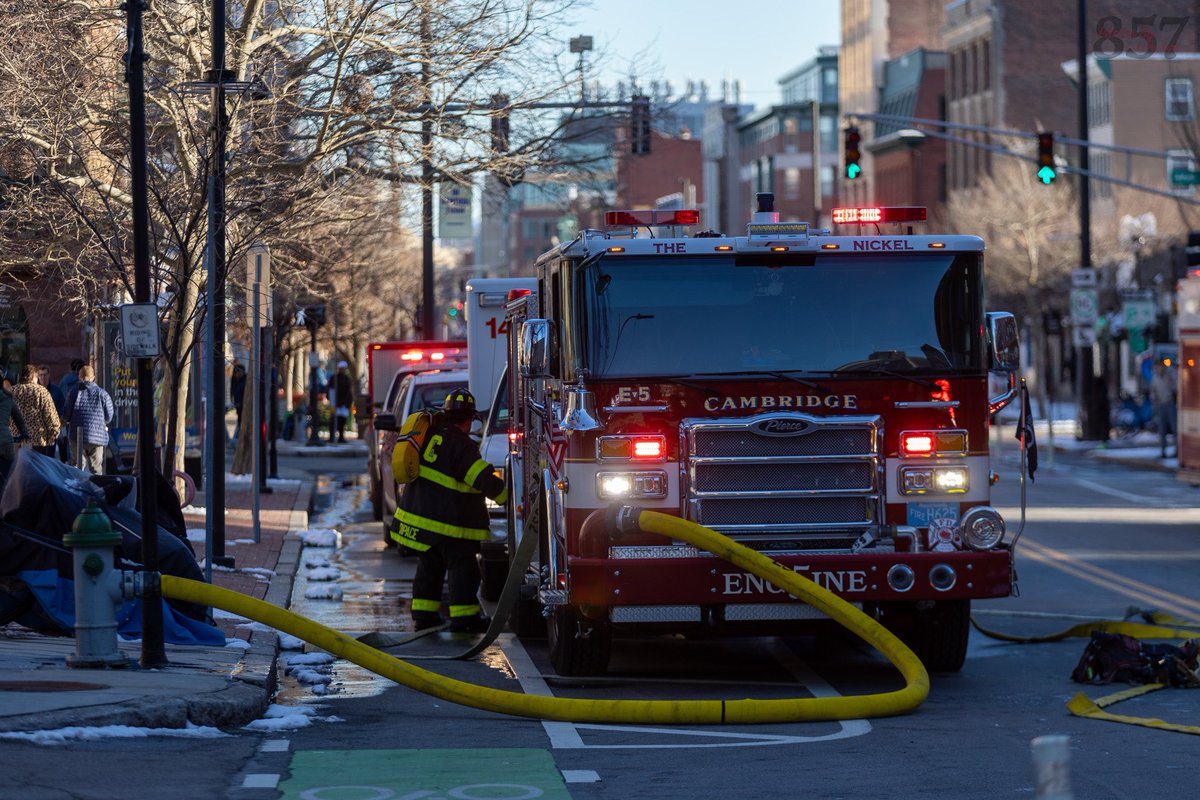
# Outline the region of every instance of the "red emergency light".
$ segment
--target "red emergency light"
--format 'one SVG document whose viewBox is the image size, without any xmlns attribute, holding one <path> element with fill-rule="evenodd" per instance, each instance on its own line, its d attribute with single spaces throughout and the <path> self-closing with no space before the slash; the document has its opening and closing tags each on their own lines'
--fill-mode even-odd
<svg viewBox="0 0 1200 800">
<path fill-rule="evenodd" d="M 857 224 L 922 222 L 927 220 L 927 211 L 926 207 L 910 206 L 899 206 L 895 207 L 854 207 L 836 208 L 832 210 L 832 223 L 837 224 Z"/>
<path fill-rule="evenodd" d="M 677 209 L 672 210 L 609 211 L 605 213 L 605 227 L 633 226 L 699 225 L 699 209 Z"/>
<path fill-rule="evenodd" d="M 507 295 L 507 302 L 510 302 L 520 297 L 532 294 L 530 289 L 519 288 L 517 289 L 510 289 Z"/>
</svg>

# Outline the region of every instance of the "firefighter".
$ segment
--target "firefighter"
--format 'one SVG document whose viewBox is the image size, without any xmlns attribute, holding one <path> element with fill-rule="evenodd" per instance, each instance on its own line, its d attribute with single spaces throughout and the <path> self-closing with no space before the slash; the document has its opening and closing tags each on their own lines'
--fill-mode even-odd
<svg viewBox="0 0 1200 800">
<path fill-rule="evenodd" d="M 505 482 L 495 474 L 492 466 L 482 459 L 478 445 L 467 435 L 477 415 L 474 397 L 466 388 L 452 390 L 425 436 L 418 477 L 408 488 L 394 517 L 400 544 L 418 552 L 418 563 L 413 583 L 412 616 L 417 630 L 438 626 L 444 621 L 440 613 L 443 580 L 449 572 L 450 631 L 484 632 L 490 620 L 483 615 L 477 595 L 481 580 L 477 560 L 481 542 L 489 537 L 489 519 L 484 500 L 485 495 L 501 505 L 508 499 Z"/>
</svg>

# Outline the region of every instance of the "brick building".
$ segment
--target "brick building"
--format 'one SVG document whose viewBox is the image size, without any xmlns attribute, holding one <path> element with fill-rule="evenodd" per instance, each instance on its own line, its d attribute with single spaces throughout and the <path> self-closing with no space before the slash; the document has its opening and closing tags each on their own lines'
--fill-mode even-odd
<svg viewBox="0 0 1200 800">
<path fill-rule="evenodd" d="M 946 199 L 946 142 L 903 124 L 881 122 L 874 125 L 874 137 L 864 145 L 873 158 L 875 201 L 880 204 L 926 206 L 933 215 Z M 943 119 L 945 110 L 944 94 L 946 54 L 919 48 L 883 64 L 884 81 L 879 97 L 879 113 L 930 119 Z"/>
<path fill-rule="evenodd" d="M 630 154 L 627 141 L 617 143 L 615 208 L 628 209 L 654 208 L 671 195 L 680 195 L 673 201 L 693 209 L 703 202 L 703 177 L 701 143 L 698 139 L 669 137 L 652 130 L 650 153 L 639 155 Z"/>
<path fill-rule="evenodd" d="M 834 204 L 835 166 L 838 159 L 838 84 L 836 47 L 822 48 L 818 56 L 779 80 L 783 103 L 747 117 L 735 126 L 741 196 L 736 206 L 747 209 L 754 208 L 753 198 L 760 192 L 774 193 L 775 207 L 782 220 L 803 220 L 818 224 Z M 730 229 L 744 225 L 749 216 L 745 213 Z"/>
<path fill-rule="evenodd" d="M 917 48 L 942 51 L 942 29 L 944 0 L 841 0 L 841 24 L 842 42 L 839 53 L 838 72 L 838 105 L 843 116 L 851 117 L 856 113 L 873 113 L 878 109 L 879 89 L 884 83 L 883 69 L 885 63 Z M 878 202 L 874 184 L 873 156 L 869 149 L 861 150 L 863 174 L 857 179 L 847 181 L 840 167 L 844 159 L 844 149 L 839 149 L 838 203 L 846 205 L 863 205 Z M 857 120 L 863 143 L 869 143 L 875 136 L 873 123 L 866 120 Z"/>
<path fill-rule="evenodd" d="M 1072 81 L 1064 80 L 1060 64 L 1076 57 L 1078 24 L 1076 4 L 1041 0 L 953 0 L 945 5 L 944 43 L 947 54 L 947 117 L 948 121 L 1026 132 L 1047 130 L 1079 135 L 1076 90 Z M 1161 26 L 1170 16 L 1195 18 L 1196 0 L 1094 0 L 1087 4 L 1086 34 L 1089 48 L 1142 54 L 1150 45 L 1132 35 L 1133 19 L 1140 16 L 1156 21 L 1151 24 L 1156 51 L 1165 48 L 1169 32 Z M 990 170 L 990 153 L 964 143 L 951 143 L 948 152 L 948 178 L 950 190 L 974 186 L 980 174 Z M 1185 25 L 1176 46 L 1187 51 L 1200 50 L 1200 24 Z M 990 140 L 982 133 L 962 133 L 962 138 L 982 142 Z"/>
</svg>

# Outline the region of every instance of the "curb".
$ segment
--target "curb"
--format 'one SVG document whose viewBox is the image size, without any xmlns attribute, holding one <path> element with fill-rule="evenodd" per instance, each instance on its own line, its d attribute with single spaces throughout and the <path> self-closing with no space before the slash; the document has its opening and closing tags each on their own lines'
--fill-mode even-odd
<svg viewBox="0 0 1200 800">
<path fill-rule="evenodd" d="M 241 726 L 259 718 L 269 705 L 277 686 L 278 677 L 277 662 L 279 651 L 279 636 L 274 630 L 254 630 L 249 639 L 250 646 L 237 666 L 235 684 L 215 698 L 198 698 L 188 710 L 188 719 L 194 723 L 223 727 Z M 307 528 L 313 492 L 313 482 L 304 481 L 291 512 L 288 529 L 264 601 L 285 609 L 289 607 L 302 547 L 302 540 L 291 532 Z M 237 694 L 226 702 L 226 694 Z"/>
</svg>

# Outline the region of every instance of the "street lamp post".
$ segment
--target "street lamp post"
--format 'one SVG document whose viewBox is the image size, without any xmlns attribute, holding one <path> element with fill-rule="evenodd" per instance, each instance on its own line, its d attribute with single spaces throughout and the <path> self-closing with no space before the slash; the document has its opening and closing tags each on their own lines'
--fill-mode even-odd
<svg viewBox="0 0 1200 800">
<path fill-rule="evenodd" d="M 139 0 L 129 0 L 126 4 L 129 43 L 125 74 L 130 96 L 130 144 L 133 254 L 135 277 L 135 300 L 139 303 L 150 303 L 151 287 L 149 241 L 148 179 L 145 104 L 143 31 L 142 22 L 145 5 Z M 139 356 L 136 360 L 137 368 L 138 417 L 138 499 L 141 518 L 142 560 L 146 575 L 155 575 L 159 568 L 158 558 L 156 481 L 153 397 L 153 359 Z M 157 581 L 144 581 L 141 601 L 142 641 L 140 664 L 146 669 L 165 666 L 168 662 L 165 654 L 161 592 Z"/>
</svg>

